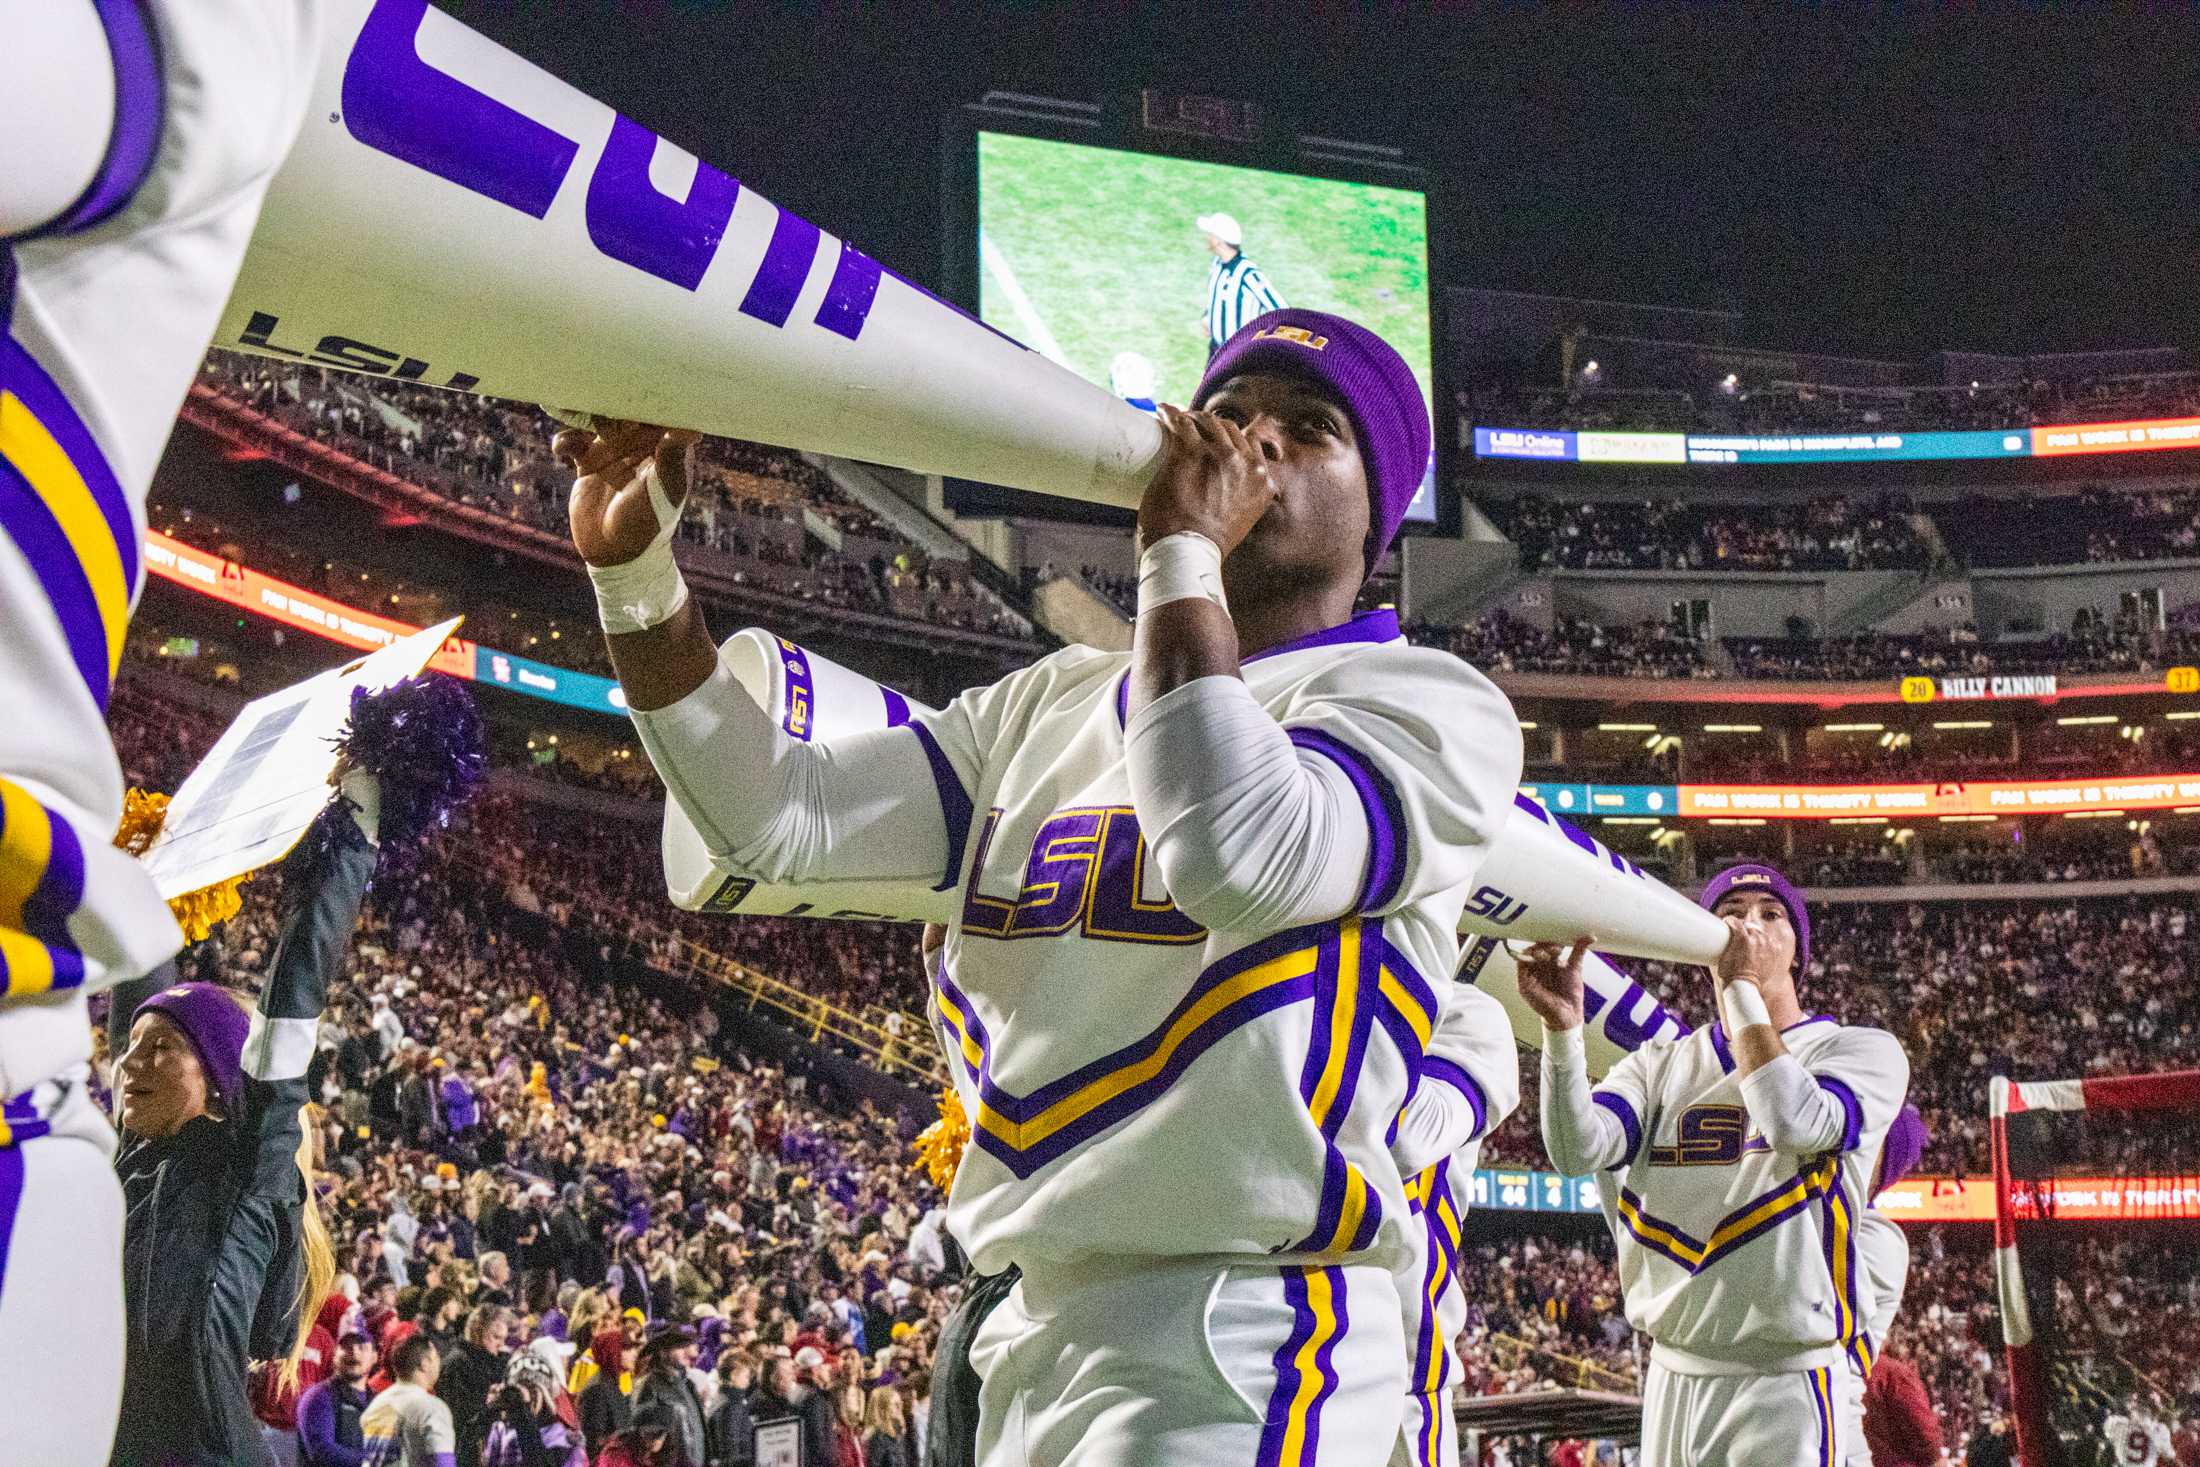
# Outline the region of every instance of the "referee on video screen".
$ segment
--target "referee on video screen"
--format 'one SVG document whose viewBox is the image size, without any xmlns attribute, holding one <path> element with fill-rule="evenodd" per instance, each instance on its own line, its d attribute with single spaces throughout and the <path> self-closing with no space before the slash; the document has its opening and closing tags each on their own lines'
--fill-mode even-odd
<svg viewBox="0 0 2200 1467">
<path fill-rule="evenodd" d="M 1261 270 L 1242 252 L 1243 236 L 1237 220 L 1228 213 L 1220 212 L 1199 216 L 1194 223 L 1205 237 L 1206 247 L 1214 258 L 1209 270 L 1205 316 L 1209 360 L 1244 324 L 1269 311 L 1283 309 L 1287 304 L 1268 282 Z"/>
</svg>

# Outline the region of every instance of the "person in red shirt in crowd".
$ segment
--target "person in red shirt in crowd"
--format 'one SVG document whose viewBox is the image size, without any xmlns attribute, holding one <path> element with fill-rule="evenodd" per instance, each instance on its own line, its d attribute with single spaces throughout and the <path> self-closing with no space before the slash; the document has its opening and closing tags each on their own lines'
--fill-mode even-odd
<svg viewBox="0 0 2200 1467">
<path fill-rule="evenodd" d="M 1588 1467 L 1586 1444 L 1578 1440 L 1567 1440 L 1559 1443 L 1553 1448 L 1550 1458 L 1550 1467 Z"/>
<path fill-rule="evenodd" d="M 279 1362 L 257 1362 L 249 1378 L 251 1405 L 271 1460 L 279 1467 L 294 1467 L 298 1459 L 297 1434 L 297 1403 L 306 1390 L 331 1376 L 340 1326 L 353 1306 L 346 1296 L 334 1292 L 323 1301 L 293 1377 L 288 1379 Z"/>
<path fill-rule="evenodd" d="M 635 1414 L 630 1423 L 607 1440 L 594 1460 L 594 1467 L 703 1467 L 687 1460 L 680 1444 L 679 1421 L 661 1406 L 652 1405 Z"/>
<path fill-rule="evenodd" d="M 1864 1390 L 1864 1433 L 1873 1467 L 1938 1467 L 1943 1453 L 1942 1429 L 1919 1375 L 1893 1338 L 1883 1343 Z"/>
<path fill-rule="evenodd" d="M 388 1364 L 393 1358 L 397 1347 L 407 1338 L 420 1332 L 422 1327 L 417 1320 L 405 1320 L 393 1314 L 386 1323 L 378 1345 L 379 1358 L 381 1362 L 369 1383 L 373 1392 L 378 1394 L 390 1388 L 393 1383 Z"/>
<path fill-rule="evenodd" d="M 2187 1397 L 2185 1418 L 2172 1430 L 2172 1446 L 2178 1467 L 2200 1467 L 2200 1400 Z"/>
</svg>

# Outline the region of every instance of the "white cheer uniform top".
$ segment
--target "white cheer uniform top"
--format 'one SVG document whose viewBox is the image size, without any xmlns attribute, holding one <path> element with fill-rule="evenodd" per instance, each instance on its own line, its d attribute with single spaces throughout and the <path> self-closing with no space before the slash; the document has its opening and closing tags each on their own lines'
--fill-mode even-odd
<svg viewBox="0 0 2200 1467">
<path fill-rule="evenodd" d="M 1073 646 L 897 728 L 797 746 L 759 715 L 724 669 L 681 703 L 634 718 L 653 760 L 719 862 L 764 879 L 930 879 L 961 893 L 932 993 L 932 1013 L 974 1132 L 948 1199 L 951 1230 L 984 1272 L 1116 1255 L 1403 1259 L 1408 1216 L 1388 1137 L 1415 1083 L 1457 954 L 1456 926 L 1468 882 L 1510 810 L 1521 758 L 1517 721 L 1501 692 L 1455 656 L 1407 645 L 1386 609 L 1243 659 L 1243 688 L 1201 678 L 1126 719 L 1130 655 Z M 1159 709 L 1206 690 L 1231 693 L 1247 742 L 1284 746 L 1281 760 L 1367 828 L 1331 919 L 1210 932 L 1172 902 L 1133 803 L 1126 742 L 1167 726 Z M 1201 828 L 1185 850 L 1219 850 L 1227 872 L 1172 866 L 1204 895 L 1185 905 L 1207 913 L 1273 910 L 1262 883 L 1298 836 L 1241 841 L 1268 812 L 1256 808 L 1239 829 Z M 1207 762 L 1143 743 L 1164 773 Z"/>
<path fill-rule="evenodd" d="M 1091 1255 L 1403 1255 L 1409 1213 L 1387 1140 L 1417 1078 L 1455 956 L 1462 897 L 1516 784 L 1517 725 L 1501 693 L 1456 657 L 1404 643 L 1391 613 L 1379 612 L 1245 660 L 1246 686 L 1299 746 L 1338 762 L 1360 792 L 1374 840 L 1356 912 L 1279 932 L 1207 932 L 1175 909 L 1147 865 L 1124 764 L 1127 655 L 1071 649 L 960 701 L 932 725 L 947 764 L 972 795 L 970 850 L 933 1004 L 974 1134 L 949 1200 L 952 1226 L 982 1270 Z"/>
<path fill-rule="evenodd" d="M 1621 1060 L 1593 1090 L 1592 1101 L 1619 1121 L 1626 1153 L 1616 1167 L 1597 1172 L 1598 1187 L 1616 1241 L 1628 1322 L 1651 1337 L 1663 1362 L 1685 1373 L 1719 1374 L 1816 1369 L 1846 1356 L 1868 1376 L 1873 1345 L 1868 1326 L 1879 1311 L 1871 1276 L 1858 1251 L 1858 1224 L 1868 1200 L 1885 1134 L 1901 1108 L 1907 1087 L 1908 1062 L 1892 1035 L 1815 1016 L 1788 1028 L 1781 1036 L 1790 1056 L 1839 1109 L 1832 1144 L 1807 1155 L 1774 1151 L 1752 1121 L 1722 1023 L 1675 1041 L 1654 1041 Z"/>
</svg>

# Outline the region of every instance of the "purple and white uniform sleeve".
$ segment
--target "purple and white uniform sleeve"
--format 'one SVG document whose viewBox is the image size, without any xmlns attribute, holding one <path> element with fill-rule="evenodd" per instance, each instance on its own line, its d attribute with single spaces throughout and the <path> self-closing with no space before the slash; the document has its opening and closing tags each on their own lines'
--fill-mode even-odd
<svg viewBox="0 0 2200 1467">
<path fill-rule="evenodd" d="M 1518 1049 L 1501 1002 L 1472 985 L 1454 984 L 1439 1018 L 1416 1088 L 1402 1113 L 1391 1149 L 1402 1175 L 1409 1175 L 1480 1140 L 1504 1121 L 1518 1105 L 1520 1094 Z"/>
<path fill-rule="evenodd" d="M 1500 692 L 1455 657 L 1400 645 L 1325 668 L 1275 706 L 1264 707 L 1240 679 L 1220 676 L 1188 682 L 1141 710 L 1125 732 L 1133 801 L 1171 896 L 1187 915 L 1216 930 L 1272 931 L 1358 912 L 1379 915 L 1464 885 L 1509 813 L 1521 766 L 1519 723 Z"/>
<path fill-rule="evenodd" d="M 1899 1112 L 1907 1089 L 1908 1062 L 1897 1041 L 1881 1030 L 1849 1026 L 1813 1054 L 1808 1065 L 1790 1053 L 1761 1066 L 1740 1081 L 1740 1091 L 1752 1123 L 1776 1152 L 1805 1156 L 1832 1149 L 1874 1151 Z"/>
<path fill-rule="evenodd" d="M 1521 773 L 1522 745 L 1517 717 L 1502 692 L 1463 661 L 1444 652 L 1394 644 L 1329 665 L 1292 694 L 1277 715 L 1291 742 L 1305 755 L 1326 759 L 1345 771 L 1366 819 L 1371 838 L 1356 910 L 1379 916 L 1436 896 L 1461 895 L 1510 817 Z"/>
<path fill-rule="evenodd" d="M 1588 1080 L 1582 1026 L 1561 1031 L 1543 1030 L 1540 1116 L 1544 1145 L 1556 1168 L 1574 1177 L 1630 1165 L 1642 1149 L 1648 1104 L 1648 1051 L 1638 1051 L 1623 1058 L 1593 1091 Z"/>
<path fill-rule="evenodd" d="M 135 5 L 97 6 L 90 0 L 52 0 L 8 7 L 6 60 L 0 62 L 0 240 L 75 228 L 79 217 L 98 213 L 100 195 L 134 187 L 151 158 L 158 135 L 161 98 L 158 64 L 147 18 Z"/>
<path fill-rule="evenodd" d="M 975 765 L 974 743 L 956 733 L 967 722 L 966 698 L 935 719 L 823 741 L 797 742 L 763 714 L 721 661 L 707 681 L 677 704 L 631 715 L 642 743 L 672 798 L 678 801 L 714 859 L 760 880 L 787 884 L 832 880 L 944 880 L 958 863 L 970 815 L 967 776 L 942 746 L 954 741 L 965 767 Z"/>
<path fill-rule="evenodd" d="M 1346 770 L 1330 758 L 1301 751 L 1239 678 L 1218 675 L 1187 682 L 1140 710 L 1126 727 L 1126 758 L 1133 803 L 1172 900 L 1187 916 L 1213 930 L 1266 932 L 1334 918 L 1351 911 L 1360 897 L 1371 846 L 1370 829 L 1361 801 Z"/>
</svg>

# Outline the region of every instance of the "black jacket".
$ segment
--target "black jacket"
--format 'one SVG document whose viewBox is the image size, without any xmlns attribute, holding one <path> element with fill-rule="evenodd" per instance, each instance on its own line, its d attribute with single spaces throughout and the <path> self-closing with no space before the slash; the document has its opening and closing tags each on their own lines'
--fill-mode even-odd
<svg viewBox="0 0 2200 1467">
<path fill-rule="evenodd" d="M 667 1372 L 653 1371 L 635 1375 L 631 1403 L 634 1412 L 638 1414 L 651 1405 L 670 1410 L 679 1419 L 682 1454 L 685 1461 L 698 1467 L 707 1462 L 708 1440 L 705 1414 L 698 1392 L 684 1371 Z"/>
<path fill-rule="evenodd" d="M 610 1437 L 629 1426 L 631 1418 L 631 1406 L 614 1373 L 600 1371 L 596 1379 L 582 1392 L 577 1404 L 585 1445 L 591 1461 L 599 1454 Z"/>
<path fill-rule="evenodd" d="M 451 1407 L 457 1443 L 456 1461 L 463 1467 L 479 1462 L 489 1423 L 488 1406 L 492 1394 L 503 1381 L 509 1356 L 493 1354 L 470 1340 L 463 1340 L 447 1355 L 434 1392 Z"/>
<path fill-rule="evenodd" d="M 935 1352 L 931 1413 L 925 1453 L 925 1467 L 974 1467 L 977 1457 L 978 1399 L 981 1381 L 969 1359 L 970 1346 L 979 1328 L 1020 1279 L 1020 1271 L 1013 1266 L 994 1276 L 971 1275 L 966 1296 L 943 1324 Z"/>
<path fill-rule="evenodd" d="M 831 1396 L 825 1391 L 814 1390 L 799 1403 L 789 1402 L 763 1386 L 751 1398 L 752 1428 L 792 1418 L 801 1422 L 801 1461 L 806 1465 L 813 1462 L 830 1464 L 838 1461 L 834 1439 L 837 1416 Z"/>
<path fill-rule="evenodd" d="M 735 1389 L 729 1385 L 723 1388 L 709 1423 L 710 1467 L 753 1467 L 755 1456 L 755 1424 L 748 1391 Z"/>
<path fill-rule="evenodd" d="M 295 1336 L 303 1263 L 299 1245 L 304 1185 L 295 1160 L 307 1087 L 302 1060 L 296 1074 L 254 1075 L 255 1056 L 248 1048 L 241 1104 L 227 1121 L 201 1117 L 159 1142 L 126 1135 L 115 1165 L 125 1196 L 124 1270 L 127 1359 L 113 1461 L 119 1467 L 219 1467 L 256 1459 L 261 1447 L 246 1388 L 247 1361 L 286 1355 Z M 285 860 L 285 875 L 312 881 L 286 913 L 258 1010 L 269 1019 L 317 1019 L 325 1003 L 328 980 L 345 955 L 376 856 L 339 803 Z M 118 995 L 116 1023 L 125 1035 L 135 1009 Z M 328 849 L 315 861 L 317 837 L 326 831 Z"/>
</svg>

